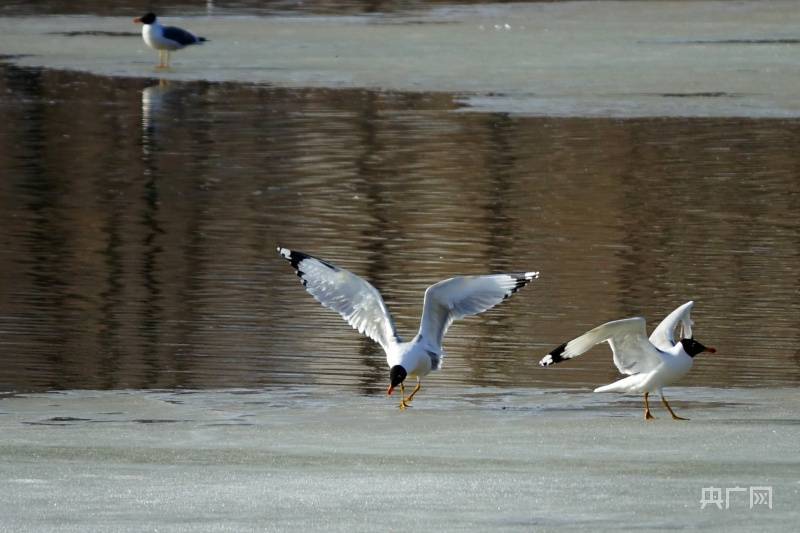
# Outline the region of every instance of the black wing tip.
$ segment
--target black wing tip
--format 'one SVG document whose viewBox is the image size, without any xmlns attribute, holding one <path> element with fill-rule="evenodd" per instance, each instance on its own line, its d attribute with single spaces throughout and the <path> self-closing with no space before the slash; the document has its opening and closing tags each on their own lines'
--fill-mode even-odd
<svg viewBox="0 0 800 533">
<path fill-rule="evenodd" d="M 300 275 L 299 263 L 306 259 L 311 257 L 304 253 L 288 249 L 288 248 L 277 247 L 279 254 L 285 259 L 289 261 L 294 269 L 298 271 L 298 275 Z"/>
<path fill-rule="evenodd" d="M 302 274 L 299 264 L 306 259 L 312 259 L 329 268 L 334 271 L 339 271 L 339 268 L 321 259 L 312 256 L 305 253 L 278 246 L 277 250 L 280 255 L 290 262 L 293 267 L 298 271 L 298 277 Z"/>
<path fill-rule="evenodd" d="M 506 299 L 510 297 L 510 296 L 520 290 L 520 289 L 539 277 L 539 272 L 524 272 L 526 273 L 511 274 L 509 275 L 515 278 L 515 286 L 510 289 L 510 292 L 503 298 Z"/>
<path fill-rule="evenodd" d="M 300 268 L 299 263 L 307 258 L 311 257 L 306 254 L 278 246 L 277 250 L 284 259 L 288 260 L 294 269 L 297 276 L 301 280 L 302 286 L 307 287 L 308 280 L 304 277 L 305 273 Z"/>
<path fill-rule="evenodd" d="M 562 355 L 566 348 L 567 343 L 563 343 L 549 353 L 543 358 L 539 361 L 539 365 L 543 367 L 549 366 L 560 362 L 566 360 Z"/>
<path fill-rule="evenodd" d="M 204 37 L 200 36 L 201 37 L 197 37 L 197 42 L 200 43 L 209 42 L 210 40 Z"/>
</svg>

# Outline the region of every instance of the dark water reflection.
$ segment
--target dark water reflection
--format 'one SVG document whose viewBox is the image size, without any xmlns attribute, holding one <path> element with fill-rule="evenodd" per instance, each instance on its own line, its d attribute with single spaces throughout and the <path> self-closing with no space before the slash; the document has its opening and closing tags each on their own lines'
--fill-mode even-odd
<svg viewBox="0 0 800 533">
<path fill-rule="evenodd" d="M 616 375 L 605 348 L 561 368 L 540 370 L 535 363 L 546 350 L 605 320 L 643 313 L 652 326 L 680 302 L 696 299 L 697 338 L 720 349 L 717 355 L 701 358 L 685 385 L 764 386 L 800 384 L 800 277 L 797 270 L 800 257 L 800 122 L 771 120 L 600 120 L 525 118 L 459 112 L 451 96 L 315 90 L 287 91 L 228 84 L 164 83 L 5 67 L 0 68 L 0 334 L 0 389 L 172 387 L 250 387 L 274 384 L 327 384 L 379 392 L 387 378 L 382 353 L 309 297 L 274 249 L 276 243 L 316 253 L 367 277 L 382 290 L 402 334 L 415 332 L 425 286 L 452 274 L 531 269 L 543 272 L 540 281 L 491 313 L 455 325 L 445 343 L 449 355 L 435 385 L 586 386 L 610 381 Z"/>
</svg>

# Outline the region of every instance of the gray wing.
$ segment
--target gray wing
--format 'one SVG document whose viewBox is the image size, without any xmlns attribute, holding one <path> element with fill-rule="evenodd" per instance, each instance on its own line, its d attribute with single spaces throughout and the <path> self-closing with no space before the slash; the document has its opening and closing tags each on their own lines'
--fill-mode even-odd
<svg viewBox="0 0 800 533">
<path fill-rule="evenodd" d="M 326 262 L 303 253 L 279 247 L 278 252 L 292 264 L 307 290 L 312 295 L 324 306 L 337 311 L 352 327 L 378 343 L 386 350 L 399 341 L 393 321 L 377 289 L 359 276 Z"/>
<path fill-rule="evenodd" d="M 198 38 L 193 34 L 181 28 L 169 26 L 163 27 L 163 36 L 168 39 L 175 41 L 184 46 L 186 46 L 204 41 L 206 39 Z"/>
<path fill-rule="evenodd" d="M 427 288 L 424 298 L 423 310 L 418 337 L 422 341 L 430 348 L 438 353 L 441 349 L 443 338 L 453 321 L 464 317 L 481 313 L 490 309 L 505 300 L 518 290 L 540 276 L 538 272 L 519 273 L 477 276 L 455 277 L 437 283 Z"/>
<path fill-rule="evenodd" d="M 694 302 L 690 301 L 673 310 L 658 326 L 653 332 L 650 337 L 650 341 L 658 348 L 662 350 L 667 350 L 673 347 L 677 342 L 674 336 L 675 331 L 678 325 L 681 324 L 681 336 L 678 338 L 692 338 L 692 330 L 693 322 L 690 316 Z"/>
<path fill-rule="evenodd" d="M 646 323 L 644 318 L 639 317 L 607 322 L 560 346 L 548 354 L 538 363 L 542 366 L 548 366 L 581 355 L 597 344 L 607 341 L 611 347 L 615 365 L 621 373 L 630 375 L 653 370 L 662 362 L 658 349 L 649 341 L 646 335 Z"/>
</svg>

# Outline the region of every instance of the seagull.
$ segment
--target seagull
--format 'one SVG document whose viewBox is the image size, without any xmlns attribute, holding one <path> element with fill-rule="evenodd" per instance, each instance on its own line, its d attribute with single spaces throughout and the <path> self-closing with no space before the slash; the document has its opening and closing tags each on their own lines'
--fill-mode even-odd
<svg viewBox="0 0 800 533">
<path fill-rule="evenodd" d="M 648 397 L 651 392 L 658 392 L 665 407 L 675 420 L 689 420 L 675 414 L 664 395 L 662 388 L 675 382 L 690 371 L 695 356 L 703 352 L 716 353 L 715 349 L 704 345 L 693 339 L 690 313 L 695 302 L 689 301 L 676 309 L 663 320 L 648 338 L 646 332 L 646 322 L 642 316 L 608 322 L 556 348 L 539 361 L 540 366 L 548 366 L 581 355 L 597 344 L 607 341 L 612 348 L 614 364 L 620 372 L 629 376 L 612 383 L 596 388 L 594 392 L 644 393 L 645 421 L 655 419 L 649 408 Z M 677 342 L 673 335 L 679 323 L 681 327 L 681 337 Z"/>
<path fill-rule="evenodd" d="M 140 17 L 133 19 L 134 23 L 138 23 L 143 24 L 142 33 L 143 39 L 148 46 L 158 51 L 160 63 L 157 68 L 169 68 L 169 57 L 170 51 L 178 50 L 190 45 L 200 44 L 208 40 L 203 37 L 198 37 L 191 33 L 181 28 L 169 26 L 163 26 L 158 22 L 155 14 L 150 12 Z"/>
<path fill-rule="evenodd" d="M 500 303 L 539 276 L 538 272 L 453 277 L 439 282 L 427 288 L 425 292 L 422 317 L 418 334 L 409 342 L 403 342 L 398 335 L 390 314 L 378 290 L 359 276 L 325 261 L 298 251 L 277 247 L 279 254 L 291 263 L 307 291 L 323 305 L 336 311 L 355 329 L 381 345 L 386 354 L 390 383 L 386 393 L 390 396 L 398 385 L 401 392 L 400 410 L 406 409 L 421 387 L 421 378 L 433 370 L 440 370 L 445 353 L 442 347 L 443 337 L 454 320 L 484 312 Z M 404 381 L 409 376 L 417 378 L 416 386 L 409 396 L 405 397 Z"/>
</svg>

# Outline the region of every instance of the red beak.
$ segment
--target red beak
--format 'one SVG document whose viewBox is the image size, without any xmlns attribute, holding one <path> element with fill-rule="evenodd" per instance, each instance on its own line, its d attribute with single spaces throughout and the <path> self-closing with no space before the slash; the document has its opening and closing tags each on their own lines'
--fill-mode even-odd
<svg viewBox="0 0 800 533">
<path fill-rule="evenodd" d="M 134 18 L 133 21 L 135 23 L 142 23 L 141 18 L 142 17 L 136 17 L 138 18 Z"/>
<path fill-rule="evenodd" d="M 715 348 L 711 347 L 707 347 L 705 351 L 706 351 L 713 354 L 714 352 L 715 354 L 717 350 Z"/>
<path fill-rule="evenodd" d="M 395 387 L 390 385 L 387 390 L 387 395 L 392 395 L 394 388 Z"/>
</svg>

